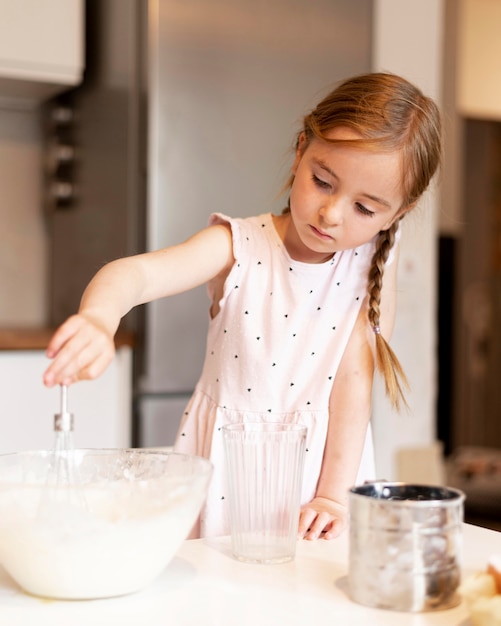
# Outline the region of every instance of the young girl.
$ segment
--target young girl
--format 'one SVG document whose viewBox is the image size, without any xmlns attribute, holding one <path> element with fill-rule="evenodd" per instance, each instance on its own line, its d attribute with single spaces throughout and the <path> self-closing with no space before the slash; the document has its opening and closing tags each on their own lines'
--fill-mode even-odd
<svg viewBox="0 0 501 626">
<path fill-rule="evenodd" d="M 347 491 L 355 483 L 375 477 L 370 422 L 374 362 L 385 377 L 387 393 L 395 406 L 401 406 L 403 372 L 384 338 L 389 339 L 394 321 L 399 220 L 414 207 L 435 173 L 441 156 L 441 125 L 437 106 L 410 83 L 394 74 L 376 73 L 351 78 L 338 86 L 306 118 L 298 138 L 289 183 L 289 207 L 280 215 L 265 214 L 241 220 L 213 213 L 209 226 L 183 243 L 170 248 L 112 261 L 99 271 L 85 290 L 78 314 L 69 318 L 54 334 L 46 353 L 53 360 L 43 378 L 47 386 L 97 378 L 114 357 L 114 335 L 121 319 L 132 307 L 207 283 L 211 305 L 206 357 L 200 380 L 182 418 L 175 447 L 179 451 L 205 456 L 212 459 L 215 469 L 199 530 L 201 537 L 228 533 L 221 425 L 246 420 L 300 422 L 308 427 L 307 447 L 299 535 L 308 539 L 336 537 L 347 524 Z"/>
</svg>

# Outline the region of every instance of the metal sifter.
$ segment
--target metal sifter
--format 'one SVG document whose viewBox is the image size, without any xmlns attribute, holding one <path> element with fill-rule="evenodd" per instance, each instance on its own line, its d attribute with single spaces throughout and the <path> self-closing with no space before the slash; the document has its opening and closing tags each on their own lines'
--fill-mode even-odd
<svg viewBox="0 0 501 626">
<path fill-rule="evenodd" d="M 460 581 L 463 508 L 464 495 L 461 491 L 447 487 L 376 481 L 355 487 L 350 490 L 350 530 L 349 585 L 351 598 L 358 603 L 374 607 L 412 612 L 431 611 L 450 608 L 461 602 L 457 590 Z"/>
</svg>

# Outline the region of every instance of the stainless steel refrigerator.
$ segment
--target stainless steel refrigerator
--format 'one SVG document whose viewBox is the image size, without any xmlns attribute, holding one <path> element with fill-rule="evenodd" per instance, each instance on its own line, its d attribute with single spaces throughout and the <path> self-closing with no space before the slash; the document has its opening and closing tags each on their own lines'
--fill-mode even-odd
<svg viewBox="0 0 501 626">
<path fill-rule="evenodd" d="M 211 212 L 218 211 L 236 217 L 283 209 L 287 199 L 280 194 L 291 164 L 294 140 L 303 116 L 340 78 L 371 69 L 372 0 L 87 0 L 88 60 L 87 83 L 56 103 L 74 110 L 74 126 L 59 131 L 73 136 L 79 157 L 65 173 L 76 194 L 73 198 L 49 198 L 53 256 L 52 318 L 56 323 L 75 309 L 83 285 L 103 262 L 117 256 L 178 243 L 206 225 Z M 172 444 L 184 409 L 200 373 L 204 356 L 209 304 L 204 286 L 192 291 L 141 307 L 123 321 L 136 333 L 134 403 L 135 420 L 134 445 L 153 446 Z M 71 262 L 82 270 L 69 279 L 65 270 Z"/>
</svg>

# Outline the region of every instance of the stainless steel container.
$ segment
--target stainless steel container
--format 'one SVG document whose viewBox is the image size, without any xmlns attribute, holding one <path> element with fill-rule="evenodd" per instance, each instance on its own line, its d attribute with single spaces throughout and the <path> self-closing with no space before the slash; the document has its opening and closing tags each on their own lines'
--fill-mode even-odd
<svg viewBox="0 0 501 626">
<path fill-rule="evenodd" d="M 443 487 L 378 481 L 354 487 L 350 492 L 350 523 L 349 586 L 351 598 L 358 603 L 373 607 L 412 612 L 429 611 L 450 608 L 460 603 L 457 591 L 460 580 L 464 494 L 459 490 Z"/>
</svg>

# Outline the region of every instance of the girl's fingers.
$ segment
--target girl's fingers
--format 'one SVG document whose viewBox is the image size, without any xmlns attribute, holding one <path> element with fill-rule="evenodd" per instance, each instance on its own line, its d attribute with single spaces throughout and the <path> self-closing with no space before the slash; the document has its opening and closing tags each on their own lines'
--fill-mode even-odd
<svg viewBox="0 0 501 626">
<path fill-rule="evenodd" d="M 92 380 L 98 377 L 105 369 L 112 359 L 106 354 L 96 356 L 93 351 L 86 356 L 85 352 L 78 355 L 77 361 L 71 361 L 63 367 L 55 368 L 49 367 L 44 375 L 44 383 L 48 386 L 59 384 L 69 385 L 80 380 Z"/>
<path fill-rule="evenodd" d="M 325 534 L 323 536 L 324 540 L 329 540 L 333 539 L 337 537 L 342 533 L 346 526 L 346 522 L 336 517 L 332 522 L 330 529 L 326 530 Z"/>
<path fill-rule="evenodd" d="M 84 367 L 80 369 L 78 376 L 78 380 L 93 380 L 99 377 L 105 370 L 113 358 L 114 352 L 105 351 L 101 353 Z"/>
<path fill-rule="evenodd" d="M 46 350 L 46 354 L 48 358 L 54 358 L 60 350 L 78 331 L 82 325 L 82 319 L 75 315 L 69 318 L 58 328 L 50 340 Z"/>
<path fill-rule="evenodd" d="M 300 518 L 298 532 L 298 538 L 305 538 L 308 533 L 311 526 L 317 514 L 313 509 L 309 508 L 304 508 L 300 514 Z"/>
<path fill-rule="evenodd" d="M 309 540 L 315 540 L 321 537 L 326 529 L 330 528 L 333 522 L 333 518 L 328 512 L 322 512 L 317 514 L 314 520 L 310 525 L 309 531 L 306 533 L 305 538 Z"/>
<path fill-rule="evenodd" d="M 346 507 L 340 503 L 321 497 L 316 497 L 307 505 L 301 510 L 300 516 L 298 536 L 305 539 L 314 540 L 321 537 L 328 540 L 335 538 L 344 530 L 347 525 L 348 516 Z"/>
<path fill-rule="evenodd" d="M 73 382 L 78 379 L 77 373 L 82 366 L 87 364 L 89 357 L 87 356 L 84 361 L 85 348 L 88 344 L 84 337 L 73 336 L 68 339 L 58 348 L 53 361 L 44 374 L 44 382 L 48 387 L 57 384 L 70 384 L 69 381 Z"/>
<path fill-rule="evenodd" d="M 56 384 L 71 384 L 79 380 L 93 379 L 100 375 L 111 361 L 114 354 L 114 346 L 113 339 L 107 336 L 105 332 L 78 316 L 73 316 L 56 332 L 47 349 L 47 355 L 53 354 L 53 361 L 44 374 L 43 380 L 45 385 L 50 387 Z"/>
<path fill-rule="evenodd" d="M 112 360 L 114 353 L 114 347 L 100 340 L 93 342 L 87 343 L 76 352 L 72 350 L 68 358 L 65 358 L 65 362 L 60 365 L 59 369 L 54 371 L 54 376 L 60 380 L 57 381 L 66 384 L 76 382 L 80 380 L 92 380 L 98 377 L 106 368 Z M 62 358 L 68 356 L 61 353 Z"/>
</svg>

